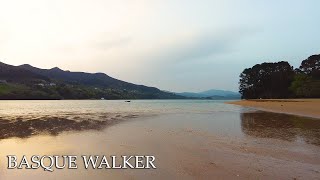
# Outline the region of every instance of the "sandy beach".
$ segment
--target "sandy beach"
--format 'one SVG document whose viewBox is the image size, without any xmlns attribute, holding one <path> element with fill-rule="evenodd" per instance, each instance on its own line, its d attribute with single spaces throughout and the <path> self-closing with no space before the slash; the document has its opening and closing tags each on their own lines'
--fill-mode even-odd
<svg viewBox="0 0 320 180">
<path fill-rule="evenodd" d="M 229 102 L 226 103 L 231 104 L 238 105 L 248 107 L 252 107 L 256 109 L 274 112 L 290 114 L 309 117 L 320 118 L 320 99 L 267 99 L 269 100 L 264 99 L 258 100 L 245 100 Z"/>
<path fill-rule="evenodd" d="M 319 179 L 320 171 L 320 123 L 318 119 L 292 115 L 249 110 L 240 106 L 226 104 L 221 101 L 188 100 L 184 101 L 174 100 L 165 101 L 134 101 L 128 104 L 121 101 L 17 101 L 0 102 L 0 128 L 0 180 L 33 179 L 66 179 L 70 180 L 77 179 L 219 179 Z M 23 155 L 29 157 L 36 155 L 73 155 L 79 157 L 83 155 L 127 156 L 136 155 L 151 155 L 156 158 L 155 163 L 158 169 L 85 169 L 79 160 L 79 169 L 56 169 L 52 172 L 45 171 L 41 168 L 32 170 L 28 169 L 8 169 L 7 155 L 16 155 L 20 160 Z M 67 106 L 72 107 L 65 111 Z"/>
<path fill-rule="evenodd" d="M 1 149 L 0 178 L 9 180 L 22 178 L 27 179 L 89 179 L 163 179 L 225 179 L 318 179 L 320 171 L 319 166 L 320 158 L 318 154 L 320 147 L 310 144 L 302 144 L 289 140 L 282 140 L 279 135 L 287 136 L 286 131 L 279 130 L 278 135 L 270 126 L 268 132 L 274 135 L 269 138 L 257 138 L 257 133 L 252 125 L 244 127 L 249 132 L 247 136 L 237 138 L 230 134 L 224 132 L 220 134 L 213 131 L 206 131 L 204 127 L 212 124 L 200 115 L 188 115 L 167 115 L 145 118 L 141 118 L 112 125 L 101 131 L 64 132 L 57 136 L 44 135 L 31 137 L 26 139 L 17 139 L 17 138 L 1 140 L 0 145 Z M 151 154 L 156 157 L 157 169 L 149 170 L 137 170 L 133 169 L 117 170 L 86 170 L 81 166 L 76 170 L 55 170 L 51 172 L 46 172 L 41 169 L 35 170 L 6 170 L 6 154 L 14 154 L 20 157 L 24 155 L 30 156 L 34 154 L 55 154 L 90 155 L 94 154 L 103 155 L 116 155 Z M 192 122 L 195 118 L 202 123 L 197 126 Z"/>
</svg>

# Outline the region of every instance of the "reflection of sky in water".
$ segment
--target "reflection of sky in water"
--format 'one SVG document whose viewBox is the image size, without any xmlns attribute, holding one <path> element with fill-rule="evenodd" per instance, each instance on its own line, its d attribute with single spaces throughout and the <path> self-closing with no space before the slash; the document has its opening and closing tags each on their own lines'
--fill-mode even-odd
<svg viewBox="0 0 320 180">
<path fill-rule="evenodd" d="M 232 105 L 221 103 L 224 101 L 190 100 L 135 100 L 130 103 L 122 101 L 105 101 L 86 100 L 82 101 L 0 101 L 0 139 L 4 139 L 14 137 L 25 138 L 41 134 L 58 135 L 62 132 L 67 131 L 101 130 L 108 126 L 133 117 L 149 115 L 162 115 L 152 117 L 152 121 L 153 126 L 181 129 L 207 132 L 222 136 L 243 138 L 247 137 L 256 138 L 267 138 L 278 139 L 295 142 L 302 142 L 316 145 L 320 145 L 320 121 L 316 119 L 281 114 L 261 112 L 251 112 L 247 109 Z"/>
<path fill-rule="evenodd" d="M 320 120 L 318 119 L 283 114 L 264 112 L 252 112 L 248 113 L 240 113 L 241 125 L 242 131 L 247 135 L 254 137 L 263 138 L 269 138 L 280 139 L 288 141 L 301 141 L 312 144 L 320 145 Z"/>
<path fill-rule="evenodd" d="M 0 101 L 0 115 L 20 115 L 35 114 L 40 115 L 46 114 L 53 115 L 51 114 L 80 113 L 96 113 L 100 112 L 121 113 L 131 112 L 138 113 L 146 113 L 179 112 L 191 112 L 193 113 L 227 111 L 225 112 L 234 111 L 239 111 L 240 108 L 233 106 L 228 105 L 221 103 L 222 101 L 191 100 L 135 100 L 130 103 L 126 103 L 122 100 L 66 100 L 62 101 Z"/>
</svg>

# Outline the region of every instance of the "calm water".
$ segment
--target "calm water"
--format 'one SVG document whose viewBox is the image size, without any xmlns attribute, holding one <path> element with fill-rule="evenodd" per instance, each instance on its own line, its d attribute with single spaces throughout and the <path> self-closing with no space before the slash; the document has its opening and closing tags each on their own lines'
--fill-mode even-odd
<svg viewBox="0 0 320 180">
<path fill-rule="evenodd" d="M 0 101 L 0 180 L 11 179 L 119 179 L 210 179 L 214 177 L 221 179 L 301 179 L 318 179 L 320 172 L 320 120 L 289 115 L 269 113 L 227 104 L 222 101 L 190 100 L 135 100 L 128 103 L 122 101 L 94 100 L 82 101 Z M 154 155 L 157 159 L 156 163 L 158 168 L 153 170 L 86 170 L 82 168 L 75 170 L 59 170 L 49 173 L 42 170 L 6 170 L 6 155 L 28 156 L 37 155 L 69 155 Z"/>
<path fill-rule="evenodd" d="M 220 135 L 242 138 L 248 137 L 259 138 L 271 138 L 300 143 L 307 143 L 320 146 L 320 120 L 290 115 L 263 112 L 222 103 L 225 101 L 199 100 L 137 100 L 127 103 L 122 100 L 111 101 L 103 100 L 71 100 L 69 101 L 0 101 L 0 139 L 12 138 L 16 137 L 21 138 L 26 138 L 41 134 L 48 134 L 55 135 L 67 131 L 67 132 L 93 130 L 102 130 L 109 125 L 120 123 L 126 120 L 141 117 L 159 116 L 166 117 L 170 120 L 170 126 L 179 128 L 184 127 L 190 127 L 195 128 Z M 153 123 L 161 126 L 162 120 Z"/>
</svg>

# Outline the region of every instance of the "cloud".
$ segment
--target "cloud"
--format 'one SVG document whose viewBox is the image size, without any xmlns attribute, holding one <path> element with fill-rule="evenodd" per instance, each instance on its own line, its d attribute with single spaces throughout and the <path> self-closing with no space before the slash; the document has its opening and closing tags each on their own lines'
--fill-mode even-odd
<svg viewBox="0 0 320 180">
<path fill-rule="evenodd" d="M 121 36 L 105 34 L 103 35 L 100 36 L 102 37 L 97 37 L 89 43 L 89 47 L 90 46 L 93 48 L 95 48 L 103 50 L 107 50 L 113 48 L 121 47 L 126 45 L 130 43 L 132 40 L 133 39 L 129 36 Z"/>
<path fill-rule="evenodd" d="M 170 64 L 177 64 L 194 62 L 194 61 L 198 62 L 208 57 L 212 57 L 225 54 L 232 52 L 239 42 L 249 36 L 257 32 L 253 29 L 246 29 L 236 28 L 234 29 L 225 30 L 219 32 L 215 31 L 211 33 L 196 33 L 185 35 L 178 37 L 174 37 L 166 41 L 163 41 L 159 43 L 151 44 L 149 48 L 146 48 L 140 57 L 151 63 L 161 64 L 170 62 Z"/>
<path fill-rule="evenodd" d="M 129 44 L 132 40 L 133 39 L 129 36 L 120 35 L 107 33 L 102 33 L 95 35 L 95 36 L 84 39 L 79 42 L 69 42 L 61 44 L 59 44 L 56 48 L 57 52 L 72 53 L 86 51 L 106 52 L 111 49 L 118 48 L 120 48 Z"/>
</svg>

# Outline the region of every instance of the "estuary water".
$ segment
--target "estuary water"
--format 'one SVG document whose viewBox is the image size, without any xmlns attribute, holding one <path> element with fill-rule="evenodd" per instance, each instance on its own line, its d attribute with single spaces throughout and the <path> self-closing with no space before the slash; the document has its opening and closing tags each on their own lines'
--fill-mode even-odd
<svg viewBox="0 0 320 180">
<path fill-rule="evenodd" d="M 223 101 L 205 100 L 133 100 L 129 103 L 122 100 L 62 100 L 60 101 L 0 101 L 0 179 L 104 179 L 108 178 L 117 179 L 228 179 L 316 179 L 320 177 L 320 119 L 307 118 L 297 116 L 273 113 L 227 104 Z M 24 155 L 71 155 L 152 155 L 156 157 L 157 169 L 151 169 L 99 170 L 79 168 L 75 170 L 66 169 L 49 172 L 43 170 L 7 169 L 7 155 L 16 155 L 20 157 Z"/>
</svg>

